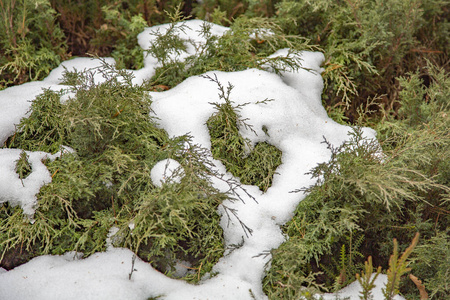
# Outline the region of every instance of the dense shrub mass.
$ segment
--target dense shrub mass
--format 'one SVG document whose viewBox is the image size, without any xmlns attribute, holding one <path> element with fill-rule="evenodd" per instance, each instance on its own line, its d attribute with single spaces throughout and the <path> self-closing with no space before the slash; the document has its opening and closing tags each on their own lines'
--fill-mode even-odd
<svg viewBox="0 0 450 300">
<path fill-rule="evenodd" d="M 50 71 L 70 56 L 65 41 L 65 37 L 64 33 L 56 19 L 57 14 L 48 1 L 28 1 L 2 0 L 0 3 L 0 89 L 12 84 L 19 84 L 33 80 L 40 80 L 47 76 Z"/>
<path fill-rule="evenodd" d="M 448 65 L 448 21 L 445 17 L 449 10 L 444 1 L 412 0 L 391 0 L 375 1 L 371 0 L 355 1 L 329 1 L 325 0 L 313 1 L 304 0 L 298 1 L 286 1 L 278 4 L 278 19 L 283 27 L 288 33 L 297 34 L 308 38 L 322 48 L 328 57 L 325 74 L 327 88 L 324 92 L 324 99 L 329 106 L 344 105 L 354 107 L 345 114 L 352 122 L 355 117 L 351 112 L 367 102 L 370 97 L 381 96 L 378 102 L 387 110 L 396 109 L 399 84 L 395 77 L 424 68 L 427 59 L 440 66 Z"/>
<path fill-rule="evenodd" d="M 269 68 L 276 72 L 302 65 L 296 58 L 267 58 L 276 50 L 287 47 L 294 53 L 308 48 L 325 53 L 323 105 L 336 121 L 355 126 L 353 138 L 343 146 L 333 145 L 324 140 L 333 154 L 330 160 L 313 168 L 309 173 L 318 183 L 295 192 L 308 191 L 309 195 L 298 206 L 292 219 L 283 228 L 288 239 L 280 248 L 272 250 L 272 263 L 263 284 L 269 299 L 308 299 L 318 290 L 335 290 L 354 280 L 356 274 L 372 272 L 372 266 L 382 266 L 381 272 L 403 274 L 408 270 L 422 281 L 430 299 L 444 299 L 450 296 L 449 278 L 450 165 L 448 48 L 449 40 L 448 4 L 445 0 L 271 1 L 185 1 L 183 6 L 172 0 L 96 1 L 32 1 L 0 0 L 0 88 L 44 78 L 48 72 L 70 56 L 109 55 L 115 58 L 119 68 L 137 69 L 143 66 L 143 50 L 137 44 L 137 35 L 147 26 L 188 18 L 199 18 L 231 27 L 223 37 L 212 36 L 206 26 L 201 34 L 208 40 L 197 53 L 183 61 L 167 60 L 169 51 L 181 51 L 185 46 L 168 33 L 158 35 L 149 51 L 162 62 L 154 77 L 142 86 L 133 86 L 126 71 L 105 73 L 106 83 L 94 84 L 91 74 L 67 73 L 64 84 L 71 86 L 77 97 L 61 103 L 59 93 L 47 90 L 33 102 L 31 115 L 21 121 L 16 133 L 2 146 L 55 153 L 65 144 L 77 151 L 46 163 L 54 181 L 41 189 L 34 224 L 23 223 L 21 208 L 2 204 L 0 211 L 0 248 L 3 266 L 10 268 L 43 253 L 60 254 L 73 249 L 88 254 L 104 249 L 109 230 L 116 226 L 118 233 L 112 244 L 127 247 L 169 275 L 176 260 L 190 261 L 194 271 L 185 277 L 194 282 L 212 267 L 224 251 L 217 207 L 228 195 L 215 190 L 209 181 L 209 159 L 204 150 L 191 144 L 189 136 L 171 140 L 149 115 L 150 100 L 144 90 L 174 87 L 188 77 L 212 70 L 233 71 L 249 68 Z M 223 162 L 229 171 L 244 183 L 257 185 L 263 192 L 269 187 L 276 168 L 281 162 L 281 151 L 266 143 L 257 144 L 249 153 L 247 141 L 238 134 L 238 126 L 252 126 L 240 118 L 240 108 L 227 98 L 232 88 L 217 84 L 224 104 L 215 104 L 216 112 L 207 122 L 212 141 L 212 155 Z M 159 160 L 176 157 L 183 169 L 184 177 L 178 184 L 150 185 L 150 170 Z M 385 295 L 388 300 L 397 289 L 409 299 L 419 299 L 419 290 L 409 278 L 392 276 Z M 378 131 L 378 141 L 363 140 L 359 126 L 370 126 Z M 30 171 L 25 151 L 16 165 L 18 174 L 24 179 Z M 390 258 L 393 253 L 399 257 L 398 264 Z M 117 74 L 126 80 L 118 82 Z M 417 243 L 416 232 L 421 234 Z"/>
<path fill-rule="evenodd" d="M 274 252 L 274 261 L 266 279 L 266 291 L 275 298 L 298 297 L 304 292 L 297 287 L 313 282 L 316 289 L 320 283 L 329 288 L 337 288 L 352 280 L 368 256 L 373 256 L 374 264 L 386 268 L 392 249 L 391 239 L 396 238 L 403 249 L 412 239 L 416 232 L 420 232 L 422 241 L 413 256 L 411 267 L 414 274 L 423 279 L 436 299 L 447 298 L 450 292 L 446 280 L 449 264 L 448 258 L 449 240 L 441 237 L 448 235 L 450 222 L 449 207 L 449 180 L 448 165 L 450 157 L 449 142 L 449 79 L 443 69 L 437 69 L 428 63 L 431 82 L 428 88 L 423 86 L 418 73 L 412 73 L 400 79 L 401 87 L 400 100 L 403 104 L 397 117 L 388 116 L 386 120 L 378 123 L 379 140 L 381 145 L 374 141 L 362 140 L 360 131 L 356 129 L 352 141 L 336 148 L 328 144 L 333 153 L 329 162 L 317 166 L 309 174 L 319 179 L 316 185 L 303 189 L 311 193 L 298 205 L 294 218 L 283 228 L 290 239 Z M 405 278 L 400 289 L 411 299 L 419 299 L 413 283 Z M 434 253 L 429 252 L 431 245 L 436 245 Z M 315 282 L 311 277 L 311 273 L 316 276 Z M 430 261 L 440 262 L 438 266 Z"/>
<path fill-rule="evenodd" d="M 219 224 L 220 219 L 216 207 L 229 196 L 213 188 L 208 176 L 212 173 L 205 150 L 191 144 L 189 135 L 170 140 L 164 131 L 156 127 L 155 121 L 149 116 L 151 101 L 143 89 L 130 83 L 131 79 L 127 73 L 119 72 L 125 82 L 118 81 L 119 74 L 112 72 L 104 74 L 107 81 L 98 85 L 92 81 L 93 73 L 69 75 L 72 79 L 76 75 L 76 85 L 71 86 L 76 96 L 60 104 L 60 94 L 47 90 L 33 102 L 31 115 L 22 121 L 16 134 L 6 142 L 7 146 L 32 151 L 57 152 L 62 145 L 71 147 L 76 152 L 63 154 L 60 159 L 45 163 L 52 174 L 52 182 L 41 189 L 38 195 L 39 206 L 35 214 L 33 223 L 22 221 L 23 216 L 20 208 L 2 205 L 0 227 L 1 248 L 6 258 L 15 255 L 16 251 L 61 254 L 67 251 L 76 251 L 89 255 L 97 251 L 105 250 L 108 233 L 111 228 L 118 229 L 113 245 L 130 248 L 142 258 L 152 262 L 156 268 L 169 274 L 177 259 L 190 262 L 193 268 L 199 269 L 187 279 L 198 280 L 201 275 L 210 270 L 212 266 L 223 253 L 222 230 Z M 157 162 L 168 158 L 175 159 L 181 164 L 183 177 L 179 183 L 167 183 L 160 186 L 152 182 L 150 172 Z M 20 160 L 17 165 L 19 173 L 26 171 L 27 165 Z"/>
</svg>

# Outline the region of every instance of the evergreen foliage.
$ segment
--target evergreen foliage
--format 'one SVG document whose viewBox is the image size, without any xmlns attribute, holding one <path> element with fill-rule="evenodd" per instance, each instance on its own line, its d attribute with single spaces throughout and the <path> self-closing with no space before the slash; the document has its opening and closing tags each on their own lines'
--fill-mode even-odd
<svg viewBox="0 0 450 300">
<path fill-rule="evenodd" d="M 230 96 L 233 86 L 229 83 L 226 90 L 216 77 L 205 77 L 218 84 L 219 97 L 226 102 L 221 104 L 217 103 L 212 103 L 215 107 L 216 111 L 207 122 L 211 137 L 211 149 L 213 157 L 223 162 L 227 169 L 234 176 L 240 178 L 240 182 L 244 184 L 257 185 L 262 191 L 266 191 L 272 185 L 272 179 L 276 169 L 281 163 L 281 151 L 266 142 L 258 143 L 253 147 L 249 141 L 241 136 L 239 132 L 239 128 L 245 128 L 253 131 L 252 126 L 245 121 L 239 114 L 241 107 L 247 104 L 236 105 L 230 100 Z M 267 99 L 263 101 L 271 101 Z"/>
<path fill-rule="evenodd" d="M 450 241 L 448 237 L 450 233 L 449 226 L 447 229 L 442 231 L 440 230 L 435 233 L 437 234 L 417 247 L 411 258 L 412 262 L 410 265 L 411 269 L 411 273 L 424 279 L 424 285 L 429 294 L 430 299 L 444 299 L 450 295 L 450 285 L 448 280 L 450 269 Z M 409 298 L 417 297 L 417 293 L 410 292 L 405 296 Z M 412 284 L 408 282 L 409 287 L 408 292 L 413 290 Z"/>
<path fill-rule="evenodd" d="M 28 160 L 29 156 L 28 155 L 25 151 L 22 151 L 19 158 L 16 162 L 16 164 L 15 169 L 21 180 L 26 178 L 32 171 L 32 168 Z"/>
<path fill-rule="evenodd" d="M 130 248 L 142 258 L 151 262 L 158 269 L 169 274 L 177 259 L 191 262 L 196 272 L 188 275 L 187 280 L 198 281 L 223 254 L 222 230 L 219 224 L 220 217 L 217 213 L 217 208 L 223 200 L 233 196 L 220 192 L 211 186 L 210 176 L 222 176 L 211 171 L 208 152 L 191 143 L 189 135 L 170 140 L 164 131 L 158 128 L 154 119 L 150 115 L 150 99 L 141 87 L 131 85 L 131 76 L 124 71 L 110 69 L 102 74 L 107 80 L 103 83 L 94 83 L 92 72 L 78 74 L 77 85 L 71 86 L 76 95 L 62 104 L 57 102 L 60 94 L 47 90 L 33 102 L 33 113 L 20 123 L 19 130 L 9 144 L 22 149 L 46 151 L 58 149 L 63 145 L 71 147 L 75 152 L 63 154 L 60 158 L 46 164 L 52 175 L 52 182 L 41 189 L 33 224 L 23 222 L 21 208 L 2 205 L 0 228 L 0 248 L 4 256 L 8 250 L 19 248 L 30 252 L 60 254 L 70 251 L 82 252 L 86 256 L 105 249 L 109 231 L 114 226 L 119 230 L 112 238 L 113 244 Z M 178 184 L 169 182 L 159 187 L 151 184 L 150 171 L 157 162 L 167 158 L 175 159 L 181 164 L 184 176 Z M 24 172 L 23 161 L 18 171 Z"/>
<path fill-rule="evenodd" d="M 138 69 L 144 67 L 143 63 L 144 53 L 142 49 L 137 42 L 137 35 L 142 32 L 147 25 L 147 23 L 141 14 L 132 15 L 129 10 L 119 10 L 116 6 L 110 5 L 102 6 L 102 12 L 104 16 L 105 23 L 98 29 L 96 29 L 96 37 L 91 40 L 91 45 L 100 49 L 109 49 L 101 51 L 111 51 L 111 55 L 116 61 L 117 68 Z"/>
<path fill-rule="evenodd" d="M 67 134 L 66 124 L 63 118 L 61 118 L 63 110 L 63 106 L 60 101 L 61 93 L 56 92 L 49 90 L 45 90 L 42 94 L 38 95 L 31 105 L 30 110 L 30 117 L 22 119 L 17 127 L 14 135 L 8 139 L 6 143 L 9 148 L 21 148 L 30 151 L 42 151 L 51 153 L 55 153 L 59 151 L 64 142 L 64 138 Z"/>
<path fill-rule="evenodd" d="M 27 81 L 43 79 L 54 68 L 58 66 L 61 62 L 69 57 L 65 44 L 65 39 L 64 34 L 56 20 L 56 13 L 47 0 L 32 1 L 0 0 L 0 89 L 13 84 L 19 84 Z"/>
<path fill-rule="evenodd" d="M 0 89 L 12 85 L 34 80 L 40 80 L 47 76 L 50 71 L 71 56 L 86 56 L 91 55 L 106 56 L 110 55 L 116 59 L 118 68 L 138 69 L 143 66 L 143 51 L 137 44 L 137 36 L 145 26 L 165 23 L 171 21 L 163 11 L 174 12 L 179 5 L 180 1 L 168 0 L 158 1 L 152 0 L 114 1 L 110 0 L 92 1 L 22 0 L 1 0 L 0 5 Z M 192 9 L 183 8 L 186 14 Z"/>
<path fill-rule="evenodd" d="M 114 52 L 118 53 L 116 57 L 123 60 L 127 57 L 126 63 L 130 63 L 133 68 L 139 67 L 131 59 L 139 59 L 136 52 L 138 50 L 137 45 L 133 43 L 138 32 L 144 23 L 146 27 L 171 21 L 164 12 L 166 11 L 173 12 L 181 1 L 169 0 L 134 0 L 126 1 L 122 0 L 116 1 L 110 0 L 88 1 L 65 1 L 49 0 L 52 6 L 59 14 L 58 21 L 61 25 L 67 37 L 69 46 L 73 55 L 84 56 L 88 53 L 100 56 L 107 56 Z M 128 52 L 123 50 L 127 48 Z"/>
<path fill-rule="evenodd" d="M 158 31 L 154 33 L 155 40 L 148 50 L 148 54 L 154 56 L 163 65 L 157 69 L 155 74 L 150 81 L 152 85 L 161 85 L 172 87 L 180 83 L 185 79 L 191 76 L 198 75 L 214 70 L 231 72 L 254 68 L 269 70 L 279 73 L 285 69 L 298 70 L 301 66 L 301 59 L 296 55 L 299 51 L 312 49 L 307 40 L 301 37 L 292 35 L 285 35 L 275 21 L 265 18 L 249 18 L 242 16 L 233 22 L 229 30 L 219 37 L 212 34 L 210 24 L 204 23 L 199 35 L 207 41 L 202 45 L 189 40 L 185 41 L 175 34 L 186 30 L 187 25 L 183 23 L 171 23 L 167 31 L 163 33 Z M 188 43 L 193 46 L 197 52 L 180 61 L 177 55 L 185 53 Z M 267 57 L 282 48 L 289 48 L 290 52 L 285 56 Z M 185 20 L 178 10 L 171 17 L 172 22 L 177 22 Z"/>
<path fill-rule="evenodd" d="M 380 138 L 387 149 L 397 149 L 392 152 L 394 156 L 405 156 L 403 164 L 422 171 L 425 175 L 443 186 L 450 186 L 449 162 L 450 158 L 449 146 L 450 142 L 448 129 L 450 125 L 448 115 L 450 111 L 448 101 L 450 94 L 448 74 L 441 68 L 437 68 L 428 61 L 426 70 L 413 72 L 404 77 L 400 78 L 402 88 L 401 95 L 402 106 L 398 115 L 387 115 L 387 120 L 379 125 Z M 427 203 L 420 207 L 421 213 L 416 215 L 423 219 L 429 219 L 428 223 L 422 224 L 422 228 L 426 230 L 426 235 L 422 232 L 422 244 L 416 247 L 416 252 L 411 255 L 418 258 L 413 260 L 411 273 L 424 280 L 426 289 L 430 291 L 430 298 L 435 299 L 445 298 L 450 294 L 448 285 L 445 279 L 448 267 L 448 238 L 443 238 L 448 230 L 450 221 L 449 210 L 449 193 L 433 189 L 428 192 L 422 194 Z M 413 283 L 409 281 L 402 283 L 401 290 L 407 291 L 408 297 L 417 297 Z M 425 86 L 421 74 L 426 73 L 430 82 Z M 433 246 L 433 254 L 429 251 Z"/>
<path fill-rule="evenodd" d="M 0 88 L 42 78 L 69 55 L 82 56 L 92 53 L 102 56 L 112 55 L 120 68 L 141 68 L 144 52 L 136 45 L 136 37 L 145 26 L 173 22 L 166 34 L 156 33 L 155 43 L 147 50 L 158 59 L 162 66 L 145 86 L 133 86 L 126 71 L 108 71 L 103 74 L 107 82 L 95 84 L 92 73 L 66 73 L 64 81 L 77 96 L 64 102 L 60 101 L 62 94 L 47 89 L 33 101 L 29 117 L 23 119 L 4 147 L 55 153 L 68 146 L 75 150 L 66 152 L 59 158 L 45 163 L 52 175 L 52 182 L 41 189 L 33 225 L 23 221 L 22 209 L 3 203 L 0 208 L 0 247 L 2 262 L 15 262 L 9 268 L 42 254 L 60 254 L 74 250 L 88 255 L 105 249 L 108 236 L 114 245 L 127 247 L 169 276 L 176 260 L 190 261 L 193 268 L 184 278 L 195 283 L 223 254 L 222 234 L 216 210 L 223 200 L 234 196 L 216 191 L 208 179 L 213 176 L 207 151 L 191 144 L 189 135 L 171 140 L 149 114 L 150 100 L 144 90 L 171 88 L 188 77 L 213 70 L 234 71 L 250 68 L 268 69 L 275 72 L 302 67 L 295 53 L 307 49 L 320 49 L 326 54 L 323 100 L 330 116 L 342 124 L 349 123 L 377 128 L 379 142 L 362 139 L 361 128 L 356 127 L 350 141 L 342 145 L 327 144 L 332 154 L 330 160 L 312 169 L 310 175 L 318 180 L 315 185 L 297 190 L 310 193 L 298 206 L 292 219 L 282 228 L 290 239 L 272 252 L 273 258 L 262 285 L 270 299 L 313 299 L 319 291 L 336 289 L 350 282 L 356 273 L 363 288 L 362 299 L 370 299 L 372 260 L 392 275 L 385 290 L 387 299 L 398 291 L 410 299 L 419 299 L 417 288 L 411 280 L 394 276 L 396 258 L 392 258 L 389 272 L 389 257 L 406 250 L 416 231 L 421 233 L 420 244 L 408 250 L 410 272 L 422 280 L 431 299 L 446 299 L 450 294 L 449 278 L 450 166 L 448 47 L 448 4 L 445 0 L 271 1 L 235 1 L 207 0 L 197 3 L 168 0 L 96 1 L 0 0 Z M 239 114 L 240 106 L 228 99 L 233 87 L 217 82 L 223 103 L 212 103 L 217 110 L 207 123 L 211 135 L 213 157 L 222 161 L 229 171 L 243 183 L 257 185 L 263 192 L 268 188 L 282 154 L 273 146 L 263 142 L 252 147 L 239 133 L 239 128 L 250 126 Z M 185 26 L 173 23 L 191 16 L 231 27 L 223 37 L 213 36 L 207 23 L 200 33 L 206 40 L 205 45 L 195 45 L 197 52 L 183 61 L 170 58 L 170 53 L 184 53 L 189 42 L 175 36 Z M 151 184 L 150 169 L 159 161 L 168 158 L 176 159 L 182 166 L 174 175 L 185 175 L 179 183 L 166 183 L 159 187 Z M 16 170 L 22 180 L 32 171 L 24 150 L 16 164 Z M 292 50 L 287 57 L 268 58 L 274 51 L 287 47 Z M 228 182 L 231 192 L 240 186 L 235 182 Z M 237 216 L 237 212 L 224 207 L 226 214 Z M 404 259 L 398 266 L 405 272 Z M 246 234 L 251 229 L 241 224 Z M 395 237 L 397 241 L 395 249 L 391 242 Z"/>
<path fill-rule="evenodd" d="M 425 59 L 431 60 L 438 65 L 445 65 L 448 60 L 448 22 L 444 15 L 449 12 L 445 1 L 413 0 L 392 0 L 332 1 L 322 0 L 318 1 L 302 0 L 298 1 L 284 0 L 277 4 L 277 18 L 285 32 L 306 37 L 323 49 L 327 57 L 324 74 L 326 86 L 324 93 L 324 99 L 329 107 L 343 105 L 347 106 L 346 116 L 352 121 L 356 118 L 355 113 L 357 108 L 366 102 L 367 98 L 383 95 L 377 103 L 388 109 L 394 108 L 398 86 L 395 78 L 425 65 Z"/>
<path fill-rule="evenodd" d="M 300 295 L 301 287 L 310 283 L 299 280 L 307 275 L 323 271 L 317 278 L 318 283 L 325 283 L 331 288 L 334 281 L 334 274 L 339 274 L 339 264 L 336 258 L 340 256 L 343 242 L 356 230 L 364 234 L 364 242 L 358 250 L 366 257 L 372 255 L 376 263 L 385 267 L 393 250 L 389 245 L 389 239 L 397 238 L 401 250 L 405 248 L 417 230 L 425 240 L 420 258 L 424 258 L 428 243 L 440 243 L 431 259 L 436 263 L 439 257 L 442 265 L 448 251 L 443 249 L 448 242 L 441 239 L 443 232 L 448 231 L 449 217 L 449 182 L 448 163 L 449 159 L 448 78 L 444 71 L 428 65 L 431 82 L 428 87 L 421 86 L 418 72 L 401 79 L 403 89 L 399 100 L 403 107 L 397 116 L 386 114 L 386 119 L 378 124 L 380 144 L 362 139 L 360 129 L 356 128 L 350 141 L 338 147 L 328 144 L 332 154 L 330 161 L 313 168 L 310 174 L 319 181 L 313 186 L 302 190 L 310 193 L 298 206 L 293 219 L 284 227 L 289 240 L 279 248 L 272 251 L 274 255 L 271 268 L 265 280 L 265 290 L 274 300 L 281 295 Z M 410 265 L 416 275 L 427 283 L 432 281 L 433 292 L 436 299 L 448 294 L 448 286 L 442 281 L 447 265 L 425 266 L 416 259 Z M 401 280 L 399 290 L 414 299 L 418 299 L 417 289 L 412 282 Z M 336 269 L 335 273 L 318 269 L 317 265 L 331 266 Z M 289 284 L 295 277 L 300 285 L 293 286 Z M 440 280 L 434 282 L 435 273 L 439 275 Z M 352 278 L 354 274 L 349 273 L 346 278 Z"/>
</svg>

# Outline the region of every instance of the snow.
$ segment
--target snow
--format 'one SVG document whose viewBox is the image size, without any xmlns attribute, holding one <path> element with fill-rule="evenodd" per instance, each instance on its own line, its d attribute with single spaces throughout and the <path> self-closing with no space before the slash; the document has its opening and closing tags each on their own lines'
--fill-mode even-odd
<svg viewBox="0 0 450 300">
<path fill-rule="evenodd" d="M 18 149 L 0 149 L 0 203 L 9 202 L 12 206 L 20 205 L 22 208 L 25 215 L 32 219 L 37 201 L 36 195 L 42 186 L 51 182 L 51 175 L 41 160 L 47 159 L 47 158 L 52 160 L 61 155 L 62 151 L 54 155 L 40 151 L 33 152 L 25 151 L 28 156 L 28 161 L 31 166 L 32 171 L 25 179 L 20 179 L 15 170 L 16 162 L 19 158 L 22 150 Z"/>
<path fill-rule="evenodd" d="M 183 171 L 181 166 L 176 160 L 170 159 L 160 160 L 152 169 L 150 174 L 152 182 L 155 186 L 161 187 L 165 183 L 178 183 L 182 180 Z"/>
<path fill-rule="evenodd" d="M 26 116 L 31 104 L 31 102 L 35 97 L 41 93 L 43 88 L 47 88 L 51 86 L 38 81 L 39 82 L 31 82 L 18 86 L 14 86 L 4 90 L 0 91 L 0 105 L 1 109 L 0 114 L 0 144 L 3 144 L 9 136 L 13 135 L 15 130 L 15 124 L 18 124 L 22 118 Z"/>
<path fill-rule="evenodd" d="M 62 62 L 57 68 L 53 69 L 47 77 L 42 81 L 49 84 L 60 84 L 62 81 L 64 71 L 73 72 L 77 72 L 75 71 L 81 72 L 89 70 L 94 70 L 99 67 L 102 66 L 102 62 L 98 59 L 81 57 Z M 101 74 L 97 72 L 94 76 L 94 82 L 98 83 L 103 81 L 103 78 Z M 112 58 L 105 58 L 104 62 L 111 65 L 115 65 L 115 60 Z"/>
<path fill-rule="evenodd" d="M 329 118 L 320 102 L 323 85 L 321 64 L 325 58 L 321 52 L 301 52 L 301 57 L 305 70 L 283 72 L 283 76 L 255 69 L 229 73 L 216 71 L 205 74 L 220 81 L 223 86 L 234 85 L 229 98 L 236 104 L 245 104 L 240 113 L 247 123 L 252 125 L 256 133 L 240 127 L 241 134 L 255 144 L 264 140 L 282 150 L 282 163 L 278 168 L 271 188 L 264 194 L 256 186 L 244 186 L 254 199 L 241 191 L 242 201 L 225 201 L 224 205 L 238 211 L 239 217 L 252 230 L 252 234 L 245 233 L 237 219 L 228 220 L 223 207 L 219 206 L 226 245 L 244 243 L 241 247 L 221 258 L 212 271 L 218 274 L 212 277 L 205 276 L 198 285 L 190 285 L 183 281 L 167 277 L 154 269 L 127 249 L 115 248 L 109 244 L 108 250 L 83 259 L 72 253 L 61 256 L 40 256 L 10 271 L 0 270 L 0 299 L 130 299 L 134 300 L 160 296 L 165 299 L 253 299 L 251 293 L 258 299 L 267 299 L 262 290 L 262 281 L 270 255 L 261 255 L 280 245 L 286 239 L 279 227 L 291 218 L 295 207 L 306 195 L 290 192 L 313 183 L 307 172 L 318 163 L 328 160 L 331 153 L 322 142 L 324 137 L 336 146 L 349 139 L 350 128 L 338 124 Z M 206 121 L 214 112 L 213 102 L 221 103 L 217 84 L 203 77 L 196 76 L 165 92 L 150 92 L 153 101 L 152 110 L 159 120 L 159 124 L 171 137 L 190 133 L 194 142 L 208 149 L 211 145 Z M 4 142 L 14 131 L 21 118 L 25 117 L 35 96 L 44 88 L 59 90 L 66 88 L 61 84 L 62 73 L 66 70 L 84 70 L 100 66 L 100 59 L 77 58 L 64 62 L 42 81 L 28 83 L 0 91 L 0 144 Z M 13 169 L 21 149 L 0 149 L 0 204 L 7 201 L 14 205 L 21 205 L 27 215 L 32 215 L 36 202 L 36 194 L 43 185 L 51 181 L 51 175 L 40 160 L 49 154 L 41 152 L 28 152 L 33 171 L 22 183 Z M 168 180 L 178 182 L 183 173 L 178 162 L 169 158 L 157 164 L 151 172 L 152 183 L 158 186 Z M 186 40 L 187 52 L 172 59 L 182 59 L 196 52 L 194 46 L 205 41 L 198 33 L 203 21 L 194 20 L 185 22 L 188 27 L 184 32 L 179 30 L 180 37 Z M 133 82 L 138 84 L 153 75 L 158 63 L 154 57 L 146 55 L 144 68 L 133 72 L 136 77 Z M 139 36 L 138 41 L 142 49 L 147 49 L 155 36 L 149 33 L 155 30 L 167 30 L 167 24 L 145 29 Z M 355 283 L 339 292 L 339 296 L 358 300 L 359 283 Z M 382 299 L 380 292 L 387 277 L 380 274 L 374 293 L 378 293 L 374 299 Z M 220 35 L 227 31 L 225 27 L 212 24 L 211 33 Z M 217 170 L 232 178 L 220 161 L 213 161 Z M 187 271 L 185 262 L 179 262 L 176 273 L 180 275 Z M 375 138 L 375 131 L 365 127 L 364 134 L 369 138 Z M 227 187 L 217 179 L 212 179 L 217 188 L 225 191 Z M 286 55 L 287 50 L 283 49 L 273 55 Z M 114 239 L 115 228 L 111 228 L 109 239 Z M 99 82 L 103 80 L 98 73 L 94 80 Z M 328 294 L 324 299 L 334 299 L 334 295 Z M 108 58 L 107 63 L 114 65 L 113 59 Z M 261 103 L 265 99 L 272 100 Z"/>
<path fill-rule="evenodd" d="M 323 300 L 335 300 L 337 295 L 341 299 L 356 300 L 360 300 L 359 296 L 361 295 L 361 286 L 357 280 L 346 287 L 342 289 L 338 292 L 333 294 L 327 294 L 323 296 Z M 385 299 L 384 294 L 383 296 L 382 289 L 386 287 L 387 281 L 387 275 L 380 274 L 374 281 L 375 288 L 372 290 L 371 294 L 374 300 L 380 300 Z M 400 300 L 404 298 L 396 294 L 393 298 L 395 300 Z M 374 274 L 371 278 L 373 279 Z"/>
<path fill-rule="evenodd" d="M 172 30 L 177 33 L 178 36 L 185 41 L 186 50 L 181 53 L 172 53 L 168 58 L 172 60 L 182 61 L 187 58 L 187 57 L 196 53 L 196 46 L 206 43 L 206 38 L 200 34 L 203 24 L 207 24 L 211 25 L 210 33 L 214 36 L 221 36 L 229 29 L 226 27 L 217 25 L 199 20 L 190 20 L 190 21 L 178 23 Z M 166 33 L 170 27 L 166 24 L 146 28 L 138 37 L 138 43 L 142 49 L 149 49 L 152 43 L 157 37 L 158 33 L 162 35 Z M 146 65 L 159 66 L 158 61 L 152 55 L 146 55 L 144 58 L 144 64 Z"/>
</svg>

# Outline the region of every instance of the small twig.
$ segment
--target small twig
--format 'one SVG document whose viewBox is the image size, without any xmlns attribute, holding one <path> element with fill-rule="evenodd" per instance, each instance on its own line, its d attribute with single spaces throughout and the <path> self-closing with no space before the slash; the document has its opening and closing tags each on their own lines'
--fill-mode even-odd
<svg viewBox="0 0 450 300">
<path fill-rule="evenodd" d="M 229 226 L 231 219 L 230 214 L 227 212 L 230 211 L 238 221 L 240 224 L 247 238 L 249 237 L 249 234 L 252 235 L 253 230 L 249 227 L 242 221 L 240 219 L 238 216 L 236 209 L 230 208 L 222 204 L 222 206 L 228 218 L 228 222 L 227 227 Z"/>
<path fill-rule="evenodd" d="M 136 271 L 138 270 L 134 268 L 136 257 L 135 253 L 134 255 L 133 253 L 132 261 L 131 272 L 129 274 L 129 280 L 131 280 L 132 275 L 134 271 Z"/>
</svg>

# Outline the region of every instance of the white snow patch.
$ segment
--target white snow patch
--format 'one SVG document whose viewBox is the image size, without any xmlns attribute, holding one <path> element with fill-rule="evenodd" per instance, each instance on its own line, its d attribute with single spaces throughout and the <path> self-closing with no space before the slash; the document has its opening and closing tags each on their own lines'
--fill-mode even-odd
<svg viewBox="0 0 450 300">
<path fill-rule="evenodd" d="M 42 93 L 42 89 L 51 87 L 49 85 L 40 81 L 36 81 L 23 84 L 18 86 L 14 86 L 0 91 L 0 146 L 7 140 L 7 138 L 13 134 L 16 128 L 15 126 L 19 123 L 22 118 L 25 117 L 30 108 L 31 102 L 38 95 Z"/>
<path fill-rule="evenodd" d="M 62 62 L 57 68 L 53 69 L 47 77 L 42 81 L 49 84 L 61 84 L 63 77 L 63 72 L 86 72 L 90 71 L 94 73 L 93 80 L 97 84 L 105 81 L 102 75 L 98 70 L 103 64 L 100 59 L 92 58 L 81 57 L 75 58 Z M 104 58 L 104 62 L 110 65 L 114 66 L 116 61 L 112 58 Z"/>
<path fill-rule="evenodd" d="M 152 168 L 151 173 L 151 177 L 152 183 L 156 186 L 161 187 L 165 183 L 179 183 L 182 178 L 184 173 L 183 169 L 179 163 L 175 160 L 171 159 L 167 159 L 160 161 Z"/>
<path fill-rule="evenodd" d="M 174 31 L 177 33 L 178 37 L 182 39 L 186 47 L 186 51 L 179 54 L 175 53 L 171 53 L 168 58 L 177 61 L 183 61 L 189 56 L 195 54 L 197 47 L 206 43 L 205 37 L 201 35 L 203 25 L 206 24 L 211 27 L 210 31 L 212 35 L 219 36 L 223 35 L 229 29 L 226 27 L 211 23 L 205 22 L 201 20 L 189 20 L 178 23 Z M 143 32 L 138 35 L 138 42 L 142 49 L 148 50 L 157 37 L 157 33 L 164 35 L 169 29 L 171 25 L 169 23 L 146 28 Z M 144 57 L 144 63 L 146 67 L 151 66 L 159 66 L 157 59 L 151 55 L 147 54 Z"/>
<path fill-rule="evenodd" d="M 18 174 L 15 169 L 16 167 L 16 162 L 19 158 L 22 151 L 21 149 L 0 149 L 0 204 L 3 203 L 8 202 L 13 206 L 20 205 L 22 208 L 24 213 L 31 219 L 33 217 L 37 203 L 36 195 L 44 184 L 51 182 L 51 175 L 42 161 L 46 159 L 50 159 L 52 160 L 61 155 L 61 152 L 54 155 L 43 152 L 33 152 L 25 151 L 28 156 L 28 162 L 30 163 L 32 171 L 26 178 L 20 179 Z"/>
<path fill-rule="evenodd" d="M 335 293 L 324 294 L 323 297 L 324 300 L 331 300 L 339 299 L 360 300 L 359 296 L 361 295 L 362 288 L 358 281 L 354 281 L 354 282 L 339 291 Z M 387 275 L 379 274 L 374 283 L 375 287 L 371 291 L 372 299 L 376 300 L 380 300 L 385 299 L 382 290 L 386 285 L 388 280 Z M 392 299 L 397 300 L 403 300 L 406 299 L 398 295 L 397 295 Z"/>
<path fill-rule="evenodd" d="M 107 252 L 95 254 L 85 259 L 74 260 L 64 256 L 42 256 L 35 258 L 28 263 L 0 275 L 0 299 L 9 299 L 34 300 L 38 299 L 57 300 L 61 299 L 72 300 L 78 299 L 93 300 L 129 299 L 138 300 L 145 300 L 152 296 L 156 296 L 164 294 L 169 290 L 187 285 L 187 283 L 171 279 L 156 271 L 148 264 L 137 258 L 134 266 L 135 270 L 129 280 L 132 264 L 133 252 L 126 249 L 113 249 Z"/>
</svg>

